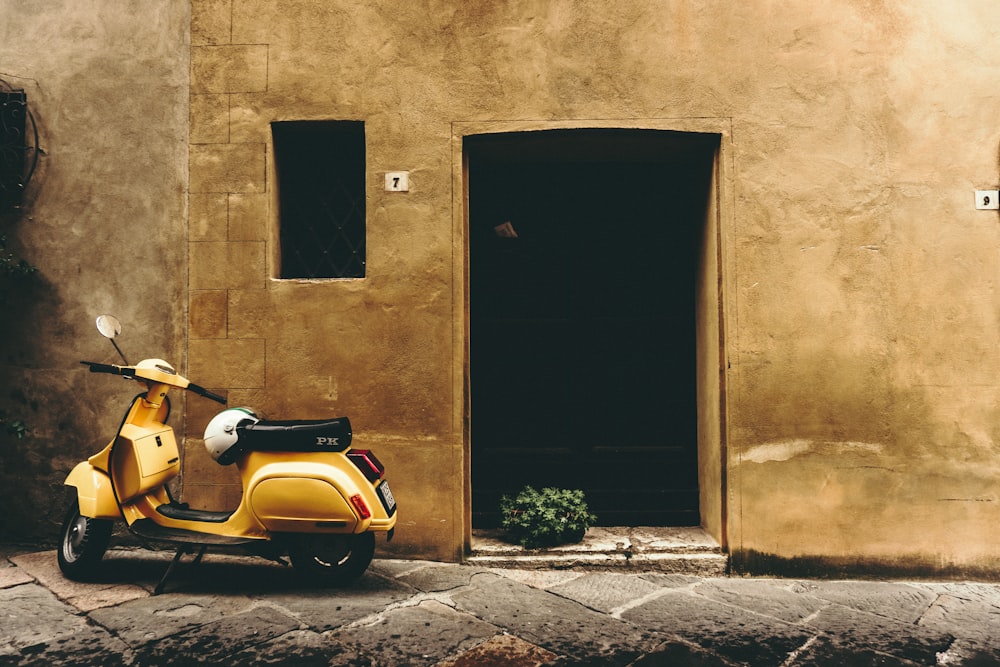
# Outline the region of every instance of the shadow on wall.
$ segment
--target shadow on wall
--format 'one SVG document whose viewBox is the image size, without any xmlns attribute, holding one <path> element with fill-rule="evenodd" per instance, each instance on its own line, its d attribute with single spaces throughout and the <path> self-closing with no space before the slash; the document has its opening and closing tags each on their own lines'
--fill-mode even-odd
<svg viewBox="0 0 1000 667">
<path fill-rule="evenodd" d="M 60 305 L 56 290 L 41 273 L 13 276 L 5 275 L 0 293 L 0 305 L 5 313 L 0 331 L 0 348 L 3 352 L 0 368 L 0 412 L 8 421 L 0 431 L 0 540 L 54 541 L 64 510 L 63 480 L 72 464 L 74 434 L 73 393 L 64 376 L 47 372 L 52 360 L 43 359 L 44 348 L 39 344 L 39 327 L 57 326 Z M 25 430 L 21 433 L 6 427 L 15 422 L 22 422 Z M 63 389 L 51 386 L 53 377 Z M 17 225 L 7 225 L 4 219 L 4 230 L 10 230 Z"/>
</svg>

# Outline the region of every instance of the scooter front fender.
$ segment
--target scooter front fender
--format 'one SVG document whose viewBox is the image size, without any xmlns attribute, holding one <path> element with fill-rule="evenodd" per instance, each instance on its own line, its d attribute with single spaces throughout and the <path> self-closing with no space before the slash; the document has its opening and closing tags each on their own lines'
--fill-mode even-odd
<svg viewBox="0 0 1000 667">
<path fill-rule="evenodd" d="M 122 517 L 114 497 L 110 478 L 106 473 L 94 467 L 87 461 L 79 463 L 69 474 L 63 484 L 76 488 L 81 515 L 92 518 L 107 519 L 118 519 Z"/>
</svg>

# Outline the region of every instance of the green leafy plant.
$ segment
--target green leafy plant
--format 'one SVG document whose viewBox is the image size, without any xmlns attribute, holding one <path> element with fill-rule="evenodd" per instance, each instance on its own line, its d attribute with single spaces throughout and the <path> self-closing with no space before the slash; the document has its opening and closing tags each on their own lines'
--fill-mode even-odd
<svg viewBox="0 0 1000 667">
<path fill-rule="evenodd" d="M 583 491 L 553 488 L 544 488 L 539 491 L 527 485 L 522 491 L 512 498 L 505 495 L 501 500 L 502 526 L 506 531 L 509 539 L 527 548 L 537 548 L 582 541 L 587 529 L 595 523 L 596 517 L 589 512 Z"/>
<path fill-rule="evenodd" d="M 24 422 L 18 419 L 10 419 L 2 412 L 0 412 L 0 428 L 9 435 L 19 439 L 23 438 L 27 433 L 27 427 Z"/>
</svg>

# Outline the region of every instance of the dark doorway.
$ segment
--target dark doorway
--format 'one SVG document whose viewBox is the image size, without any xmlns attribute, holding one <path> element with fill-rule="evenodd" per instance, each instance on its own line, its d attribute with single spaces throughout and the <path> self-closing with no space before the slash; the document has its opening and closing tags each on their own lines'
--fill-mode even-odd
<svg viewBox="0 0 1000 667">
<path fill-rule="evenodd" d="M 469 214 L 471 444 L 473 528 L 497 526 L 499 499 L 527 485 L 583 489 L 601 525 L 698 525 L 699 517 L 696 376 L 696 287 L 717 136 L 648 130 L 556 130 L 470 136 L 463 141 L 468 160 Z"/>
</svg>

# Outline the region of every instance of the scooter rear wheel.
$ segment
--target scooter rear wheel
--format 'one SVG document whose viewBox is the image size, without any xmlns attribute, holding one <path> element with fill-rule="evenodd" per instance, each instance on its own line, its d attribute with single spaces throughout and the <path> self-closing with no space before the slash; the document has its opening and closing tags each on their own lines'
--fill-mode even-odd
<svg viewBox="0 0 1000 667">
<path fill-rule="evenodd" d="M 370 532 L 353 535 L 333 535 L 305 534 L 297 535 L 289 545 L 289 555 L 296 572 L 309 583 L 321 586 L 344 586 L 358 579 L 365 571 L 373 559 L 375 543 L 374 534 Z"/>
<path fill-rule="evenodd" d="M 85 517 L 80 514 L 78 499 L 74 499 L 67 513 L 61 529 L 61 537 L 58 552 L 58 561 L 60 569 L 65 576 L 73 580 L 84 581 L 92 579 L 96 576 L 101 561 L 110 541 L 113 524 L 110 520 Z"/>
</svg>

